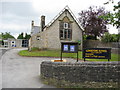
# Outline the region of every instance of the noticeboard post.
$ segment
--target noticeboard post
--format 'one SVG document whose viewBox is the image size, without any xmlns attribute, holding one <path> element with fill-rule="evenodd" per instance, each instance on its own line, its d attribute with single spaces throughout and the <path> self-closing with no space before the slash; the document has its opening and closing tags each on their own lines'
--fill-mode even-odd
<svg viewBox="0 0 120 90">
<path fill-rule="evenodd" d="M 108 59 L 108 62 L 110 58 L 111 60 L 111 48 L 86 48 L 84 49 L 83 50 L 83 57 L 85 62 L 85 58 L 92 59 Z"/>
<path fill-rule="evenodd" d="M 61 42 L 61 62 L 62 60 L 62 53 L 77 53 L 77 63 L 78 61 L 78 43 L 76 42 Z"/>
</svg>

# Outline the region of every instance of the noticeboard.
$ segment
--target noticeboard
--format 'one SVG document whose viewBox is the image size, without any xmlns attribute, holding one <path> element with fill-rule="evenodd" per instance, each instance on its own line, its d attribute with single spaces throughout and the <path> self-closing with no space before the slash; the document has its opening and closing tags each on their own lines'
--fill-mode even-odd
<svg viewBox="0 0 120 90">
<path fill-rule="evenodd" d="M 78 43 L 76 42 L 62 42 L 61 45 L 61 51 L 64 53 L 77 53 L 78 51 Z"/>
<path fill-rule="evenodd" d="M 61 42 L 61 61 L 62 59 L 62 53 L 77 53 L 77 63 L 78 61 L 78 43 L 76 42 Z"/>
<path fill-rule="evenodd" d="M 111 59 L 111 48 L 87 48 L 83 49 L 83 58 L 86 59 L 84 58 L 95 59 Z"/>
</svg>

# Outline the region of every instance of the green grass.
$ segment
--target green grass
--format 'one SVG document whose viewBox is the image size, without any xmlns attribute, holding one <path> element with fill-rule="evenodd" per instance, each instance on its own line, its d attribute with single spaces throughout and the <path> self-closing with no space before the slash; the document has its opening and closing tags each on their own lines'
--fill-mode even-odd
<svg viewBox="0 0 120 90">
<path fill-rule="evenodd" d="M 36 57 L 34 56 L 39 57 L 60 57 L 61 52 L 58 50 L 37 50 L 29 52 L 28 50 L 23 50 L 18 53 L 18 54 L 22 56 L 27 56 Z M 63 53 L 62 56 L 68 58 L 76 58 L 77 56 L 77 54 L 76 53 Z M 111 54 L 111 58 L 110 61 L 118 61 L 118 55 L 116 54 Z M 108 59 L 85 59 L 88 61 L 108 61 Z M 82 56 L 82 52 L 80 50 L 79 53 L 78 54 L 79 54 L 78 58 L 83 60 Z"/>
</svg>

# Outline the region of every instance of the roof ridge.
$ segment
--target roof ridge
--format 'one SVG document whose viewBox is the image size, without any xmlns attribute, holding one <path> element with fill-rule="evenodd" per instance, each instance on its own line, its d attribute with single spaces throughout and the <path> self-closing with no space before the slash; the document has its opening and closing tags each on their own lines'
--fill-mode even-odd
<svg viewBox="0 0 120 90">
<path fill-rule="evenodd" d="M 49 27 L 50 26 L 54 23 L 55 19 L 56 21 L 58 17 L 67 9 L 71 15 L 75 20 L 79 27 L 84 31 L 83 27 L 80 25 L 80 23 L 76 17 L 71 10 L 67 4 L 54 18 L 45 26 Z"/>
</svg>

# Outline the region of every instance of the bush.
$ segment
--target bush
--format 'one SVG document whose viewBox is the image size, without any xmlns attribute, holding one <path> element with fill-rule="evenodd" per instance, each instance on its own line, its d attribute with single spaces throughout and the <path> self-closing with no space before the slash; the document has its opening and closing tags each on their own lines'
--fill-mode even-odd
<svg viewBox="0 0 120 90">
<path fill-rule="evenodd" d="M 114 34 L 104 33 L 106 34 L 102 37 L 101 41 L 104 42 L 108 43 L 109 42 L 118 42 L 119 41 L 119 37 L 120 37 L 118 34 Z"/>
<path fill-rule="evenodd" d="M 116 34 L 112 34 L 113 39 L 112 42 L 118 42 L 119 40 L 120 35 Z"/>
<path fill-rule="evenodd" d="M 83 40 L 96 40 L 95 36 L 89 35 L 84 35 L 83 38 Z"/>
</svg>

